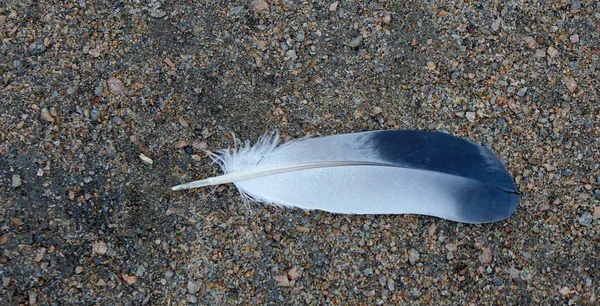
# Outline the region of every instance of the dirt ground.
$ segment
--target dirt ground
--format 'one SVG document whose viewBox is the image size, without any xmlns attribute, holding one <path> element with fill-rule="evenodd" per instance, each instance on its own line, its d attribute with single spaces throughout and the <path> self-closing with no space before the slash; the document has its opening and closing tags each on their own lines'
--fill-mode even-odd
<svg viewBox="0 0 600 306">
<path fill-rule="evenodd" d="M 70 1 L 0 1 L 0 299 L 4 305 L 249 305 L 439 305 L 595 305 L 600 295 L 600 97 L 600 1 L 540 1 L 299 1 L 285 0 L 231 1 L 184 0 Z M 423 216 L 377 216 L 343 215 L 251 204 L 248 209 L 232 185 L 172 193 L 170 186 L 220 173 L 203 152 L 232 146 L 234 137 L 251 140 L 277 128 L 285 138 L 391 129 L 441 130 L 488 147 L 503 160 L 521 192 L 521 204 L 511 218 L 493 224 L 469 225 Z M 140 153 L 153 161 L 144 163 Z"/>
</svg>

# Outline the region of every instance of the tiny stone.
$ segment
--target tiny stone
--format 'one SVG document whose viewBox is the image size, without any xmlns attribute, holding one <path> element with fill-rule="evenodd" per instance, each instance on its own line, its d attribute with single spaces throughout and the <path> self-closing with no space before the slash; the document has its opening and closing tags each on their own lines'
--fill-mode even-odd
<svg viewBox="0 0 600 306">
<path fill-rule="evenodd" d="M 410 249 L 408 252 L 408 258 L 410 263 L 414 265 L 419 260 L 420 256 L 419 252 L 418 251 L 414 249 Z"/>
<path fill-rule="evenodd" d="M 103 85 L 101 84 L 100 84 L 94 88 L 94 95 L 97 96 L 101 96 L 104 89 Z"/>
<path fill-rule="evenodd" d="M 382 20 L 384 24 L 390 24 L 390 23 L 392 19 L 391 14 L 387 13 L 389 14 L 385 14 Z"/>
<path fill-rule="evenodd" d="M 194 304 L 198 302 L 198 299 L 196 295 L 193 295 L 190 294 L 186 295 L 186 297 L 187 301 L 191 304 Z"/>
<path fill-rule="evenodd" d="M 382 108 L 380 107 L 374 107 L 373 112 L 373 113 L 377 115 L 377 114 L 381 114 L 382 112 Z"/>
<path fill-rule="evenodd" d="M 115 95 L 120 95 L 124 93 L 125 89 L 123 84 L 120 80 L 115 77 L 110 77 L 107 82 L 109 92 Z"/>
<path fill-rule="evenodd" d="M 375 290 L 371 289 L 372 290 L 363 290 L 363 294 L 368 297 L 370 297 L 375 295 Z"/>
<path fill-rule="evenodd" d="M 208 147 L 206 141 L 198 140 L 196 140 L 192 142 L 192 147 L 197 150 L 202 151 L 207 149 Z"/>
<path fill-rule="evenodd" d="M 291 285 L 291 283 L 286 275 L 278 275 L 274 277 L 278 285 L 282 287 L 290 287 Z"/>
<path fill-rule="evenodd" d="M 559 52 L 558 50 L 551 46 L 549 46 L 546 51 L 551 58 L 552 56 L 552 58 L 557 56 Z"/>
<path fill-rule="evenodd" d="M 295 268 L 293 268 L 288 271 L 288 276 L 292 279 L 296 279 L 300 277 L 301 275 L 301 273 Z"/>
<path fill-rule="evenodd" d="M 35 258 L 34 259 L 35 262 L 38 263 L 43 260 L 43 258 L 47 250 L 46 248 L 40 248 L 36 254 Z"/>
<path fill-rule="evenodd" d="M 491 27 L 493 31 L 497 31 L 499 29 L 501 21 L 503 20 L 499 18 L 497 19 L 495 19 L 492 24 Z"/>
<path fill-rule="evenodd" d="M 104 255 L 108 251 L 108 247 L 106 243 L 102 241 L 98 241 L 98 242 L 93 243 L 92 248 L 92 252 L 97 254 L 100 255 Z"/>
<path fill-rule="evenodd" d="M 53 123 L 54 123 L 55 119 L 50 113 L 47 108 L 42 108 L 40 116 L 41 119 L 48 122 Z"/>
<path fill-rule="evenodd" d="M 261 12 L 269 8 L 269 6 L 267 2 L 263 0 L 257 0 L 253 2 L 252 2 L 251 6 L 252 10 L 253 10 L 260 13 Z"/>
<path fill-rule="evenodd" d="M 453 252 L 457 251 L 457 245 L 453 243 L 450 243 L 445 246 L 448 251 Z"/>
<path fill-rule="evenodd" d="M 529 48 L 531 49 L 535 49 L 537 44 L 536 43 L 535 39 L 531 36 L 528 36 L 524 38 L 525 42 L 527 43 Z"/>
<path fill-rule="evenodd" d="M 390 278 L 388 278 L 387 286 L 389 291 L 394 291 L 395 289 L 395 283 L 394 279 Z"/>
<path fill-rule="evenodd" d="M 42 44 L 40 44 L 35 42 L 31 44 L 30 44 L 28 48 L 28 52 L 29 51 L 31 55 L 38 55 L 42 53 L 46 50 L 46 47 Z"/>
<path fill-rule="evenodd" d="M 142 265 L 141 265 L 137 267 L 135 275 L 138 277 L 142 277 L 146 271 L 146 268 Z"/>
<path fill-rule="evenodd" d="M 90 119 L 93 121 L 97 120 L 99 118 L 100 114 L 100 112 L 96 109 L 92 109 L 90 112 Z"/>
<path fill-rule="evenodd" d="M 580 41 L 579 36 L 578 34 L 574 34 L 569 37 L 569 38 L 572 43 L 578 43 Z"/>
<path fill-rule="evenodd" d="M 489 264 L 491 263 L 493 259 L 493 255 L 491 249 L 489 248 L 484 248 L 482 253 L 479 257 L 480 262 L 483 264 Z"/>
<path fill-rule="evenodd" d="M 474 112 L 467 112 L 466 111 L 465 116 L 469 122 L 473 122 L 474 121 L 476 116 Z"/>
<path fill-rule="evenodd" d="M 305 39 L 305 35 L 304 31 L 299 31 L 296 35 L 296 41 L 299 42 L 303 42 Z"/>
<path fill-rule="evenodd" d="M 179 141 L 175 144 L 175 148 L 180 149 L 185 147 L 188 146 L 188 142 L 182 139 L 182 140 Z"/>
<path fill-rule="evenodd" d="M 15 174 L 12 177 L 12 186 L 13 188 L 17 188 L 21 186 L 22 184 L 22 180 L 20 176 L 21 175 Z"/>
<path fill-rule="evenodd" d="M 528 91 L 528 87 L 524 87 L 520 89 L 519 90 L 517 94 L 519 95 L 517 96 L 523 97 L 526 93 Z"/>
<path fill-rule="evenodd" d="M 356 37 L 348 43 L 348 46 L 352 48 L 355 48 L 361 45 L 363 41 L 363 37 L 360 35 Z"/>
<path fill-rule="evenodd" d="M 593 217 L 596 219 L 600 219 L 600 206 L 595 206 L 594 208 L 594 212 Z"/>
<path fill-rule="evenodd" d="M 566 88 L 572 93 L 576 90 L 578 85 L 577 84 L 574 78 L 568 76 L 564 76 L 566 77 L 563 77 L 562 81 Z"/>
<path fill-rule="evenodd" d="M 436 68 L 436 64 L 435 62 L 431 62 L 431 61 L 427 63 L 428 70 L 431 71 L 435 70 Z"/>
<path fill-rule="evenodd" d="M 29 300 L 28 299 L 29 305 L 35 305 L 37 302 L 37 293 L 34 291 L 32 290 L 28 292 L 28 296 Z"/>
<path fill-rule="evenodd" d="M 452 72 L 451 77 L 453 79 L 457 79 L 460 75 L 461 74 L 457 71 L 453 71 L 455 72 Z"/>
<path fill-rule="evenodd" d="M 112 122 L 116 125 L 121 125 L 122 123 L 122 119 L 118 116 L 114 116 L 112 121 L 114 121 Z"/>
<path fill-rule="evenodd" d="M 123 274 L 122 277 L 125 282 L 130 285 L 136 284 L 137 278 L 136 276 L 132 276 L 125 274 Z"/>
<path fill-rule="evenodd" d="M 85 184 L 89 184 L 89 183 L 93 182 L 93 178 L 89 176 L 86 176 L 83 180 L 83 181 Z"/>
<path fill-rule="evenodd" d="M 187 289 L 188 293 L 193 294 L 197 293 L 198 292 L 200 288 L 200 282 L 188 281 L 187 285 Z"/>
<path fill-rule="evenodd" d="M 96 49 L 90 49 L 88 52 L 89 55 L 95 58 L 99 57 L 100 56 L 100 52 Z"/>
<path fill-rule="evenodd" d="M 333 11 L 332 12 L 337 10 L 339 3 L 339 1 L 336 1 L 332 3 L 329 6 L 329 11 Z"/>
<path fill-rule="evenodd" d="M 295 50 L 289 50 L 285 53 L 284 60 L 287 61 L 295 61 L 298 57 Z"/>
<path fill-rule="evenodd" d="M 79 266 L 76 266 L 75 269 L 75 273 L 78 274 L 82 273 L 83 271 L 83 267 Z"/>
<path fill-rule="evenodd" d="M 582 216 L 578 220 L 580 224 L 587 227 L 591 225 L 593 219 L 591 214 L 590 213 L 586 211 L 587 212 L 584 212 Z"/>
<path fill-rule="evenodd" d="M 535 53 L 535 56 L 539 58 L 547 57 L 546 56 L 546 51 L 542 49 L 537 49 Z"/>
</svg>

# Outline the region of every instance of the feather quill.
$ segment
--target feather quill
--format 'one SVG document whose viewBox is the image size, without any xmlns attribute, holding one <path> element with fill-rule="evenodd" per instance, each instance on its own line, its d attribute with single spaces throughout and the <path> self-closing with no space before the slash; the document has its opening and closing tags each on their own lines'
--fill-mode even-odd
<svg viewBox="0 0 600 306">
<path fill-rule="evenodd" d="M 519 204 L 519 193 L 511 177 L 499 159 L 487 148 L 444 133 L 416 131 L 374 131 L 294 140 L 279 145 L 279 135 L 263 135 L 253 147 L 248 141 L 242 146 L 232 149 L 223 149 L 209 155 L 222 169 L 223 175 L 174 186 L 171 190 L 179 190 L 230 183 L 235 184 L 244 199 L 273 205 L 348 214 L 416 214 L 427 215 L 465 223 L 484 223 L 502 220 L 510 216 Z"/>
</svg>

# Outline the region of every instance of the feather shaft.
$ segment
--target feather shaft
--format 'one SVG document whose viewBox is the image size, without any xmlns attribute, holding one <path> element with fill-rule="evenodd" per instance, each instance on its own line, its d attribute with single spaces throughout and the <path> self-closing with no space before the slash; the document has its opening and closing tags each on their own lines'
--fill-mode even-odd
<svg viewBox="0 0 600 306">
<path fill-rule="evenodd" d="M 358 161 L 329 161 L 327 162 L 314 162 L 295 164 L 276 166 L 267 167 L 230 173 L 191 182 L 175 186 L 171 188 L 174 191 L 210 186 L 233 183 L 258 178 L 278 174 L 303 170 L 332 167 L 355 166 L 366 166 L 371 165 L 386 166 L 385 164 L 381 163 Z"/>
</svg>

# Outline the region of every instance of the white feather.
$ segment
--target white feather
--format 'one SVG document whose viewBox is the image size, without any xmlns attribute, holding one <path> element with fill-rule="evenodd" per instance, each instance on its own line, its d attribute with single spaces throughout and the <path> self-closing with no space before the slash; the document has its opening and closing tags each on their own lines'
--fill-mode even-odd
<svg viewBox="0 0 600 306">
<path fill-rule="evenodd" d="M 336 213 L 387 214 L 411 213 L 435 216 L 452 220 L 475 223 L 496 221 L 508 217 L 519 202 L 514 184 L 497 158 L 487 149 L 451 136 L 434 133 L 408 131 L 372 132 L 299 139 L 280 145 L 278 132 L 272 136 L 264 135 L 252 146 L 247 140 L 244 145 L 231 149 L 223 149 L 209 155 L 221 168 L 225 174 L 172 187 L 172 191 L 234 182 L 244 199 L 281 206 L 323 210 Z M 415 148 L 414 152 L 401 145 L 387 142 L 396 139 L 410 141 Z M 449 158 L 448 162 L 465 163 L 463 170 L 460 165 L 443 165 L 443 158 Z M 467 163 L 479 159 L 481 170 Z M 433 150 L 447 149 L 448 153 Z M 461 156 L 461 150 L 465 150 L 465 156 Z M 400 149 L 395 152 L 396 145 Z"/>
</svg>

